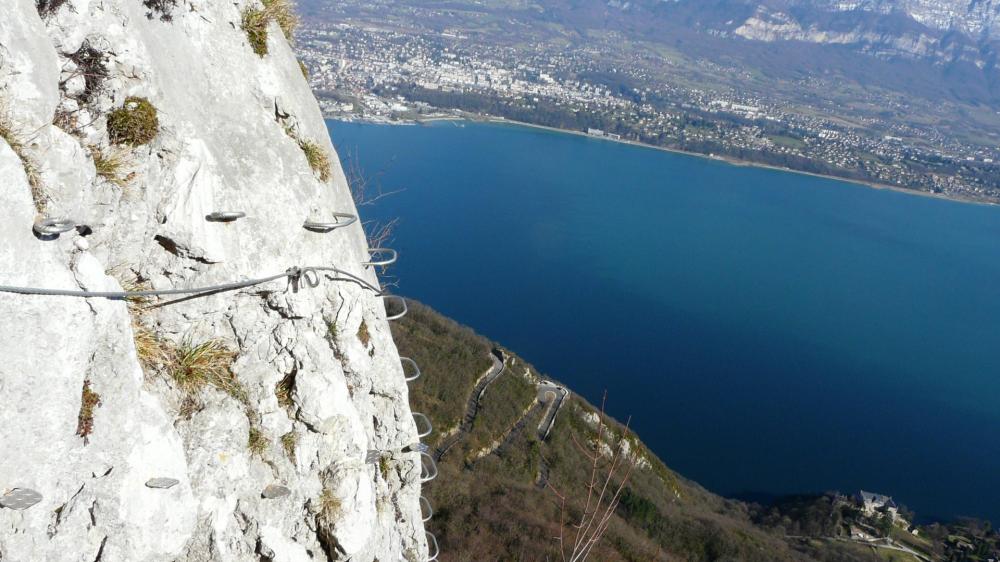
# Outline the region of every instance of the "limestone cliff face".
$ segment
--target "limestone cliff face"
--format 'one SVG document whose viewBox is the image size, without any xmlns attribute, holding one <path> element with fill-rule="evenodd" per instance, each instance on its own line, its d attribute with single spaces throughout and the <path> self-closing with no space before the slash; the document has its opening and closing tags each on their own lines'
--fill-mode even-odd
<svg viewBox="0 0 1000 562">
<path fill-rule="evenodd" d="M 0 508 L 0 561 L 424 560 L 427 547 L 419 511 L 419 458 L 397 450 L 418 440 L 399 359 L 388 329 L 384 303 L 368 289 L 321 275 L 319 286 L 294 289 L 283 279 L 252 288 L 194 299 L 160 298 L 131 307 L 121 300 L 0 294 L 0 497 L 14 489 L 36 489 L 44 498 L 28 510 Z M 261 7 L 252 0 L 89 0 L 43 1 L 7 0 L 0 7 L 0 111 L 9 133 L 0 142 L 0 285 L 115 291 L 132 284 L 155 289 L 211 285 L 283 272 L 291 266 L 335 266 L 377 284 L 360 224 L 322 234 L 303 229 L 304 220 L 329 221 L 333 212 L 357 213 L 316 102 L 277 23 L 269 23 L 266 56 L 257 56 L 240 24 L 244 9 Z M 149 144 L 113 146 L 106 120 L 131 97 L 146 99 L 157 109 L 158 133 Z M 184 383 L 182 351 L 208 342 L 232 372 L 212 375 L 231 385 Z M 50 241 L 33 233 L 32 223 L 45 216 L 69 218 L 84 226 Z M 311 168 L 301 143 L 313 142 L 333 160 L 328 180 Z M 205 220 L 217 211 L 244 211 L 246 218 L 228 223 Z M 398 451 L 373 465 L 364 461 L 368 449 Z M 269 485 L 284 486 L 291 494 L 276 498 L 262 497 Z M 154 477 L 180 481 L 168 489 L 148 487 Z"/>
</svg>

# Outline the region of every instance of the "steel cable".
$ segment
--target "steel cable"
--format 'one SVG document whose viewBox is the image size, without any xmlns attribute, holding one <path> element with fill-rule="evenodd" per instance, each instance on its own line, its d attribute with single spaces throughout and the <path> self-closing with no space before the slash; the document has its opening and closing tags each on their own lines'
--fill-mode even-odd
<svg viewBox="0 0 1000 562">
<path fill-rule="evenodd" d="M 334 267 L 309 266 L 290 268 L 283 273 L 260 278 L 222 284 L 188 288 L 130 291 L 97 291 L 54 289 L 0 285 L 0 292 L 36 296 L 63 296 L 89 298 L 125 299 L 129 298 L 180 295 L 198 295 L 232 291 L 263 284 L 283 278 L 288 278 L 296 287 L 300 284 L 313 288 L 317 287 L 321 281 L 317 272 L 330 272 L 338 275 L 330 279 L 335 282 L 340 281 L 353 282 L 364 288 L 375 292 L 378 297 L 384 295 L 381 289 L 358 276 Z"/>
</svg>

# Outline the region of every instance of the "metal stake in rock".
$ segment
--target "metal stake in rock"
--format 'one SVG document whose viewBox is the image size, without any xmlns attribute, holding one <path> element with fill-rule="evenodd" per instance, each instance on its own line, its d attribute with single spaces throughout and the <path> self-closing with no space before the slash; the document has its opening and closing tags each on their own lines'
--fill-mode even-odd
<svg viewBox="0 0 1000 562">
<path fill-rule="evenodd" d="M 261 496 L 266 499 L 278 499 L 286 497 L 291 494 L 291 490 L 283 485 L 271 484 L 264 489 Z"/>
<path fill-rule="evenodd" d="M 152 489 L 169 489 L 180 483 L 180 481 L 173 478 L 158 477 L 148 480 L 145 484 L 145 486 Z"/>
<path fill-rule="evenodd" d="M 0 497 L 0 507 L 16 510 L 25 510 L 39 503 L 42 499 L 42 495 L 34 490 L 23 488 L 16 488 Z"/>
</svg>

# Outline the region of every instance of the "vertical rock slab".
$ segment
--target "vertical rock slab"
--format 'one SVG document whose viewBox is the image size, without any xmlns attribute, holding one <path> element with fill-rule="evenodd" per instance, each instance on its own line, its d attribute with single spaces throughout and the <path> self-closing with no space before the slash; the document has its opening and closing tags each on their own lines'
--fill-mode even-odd
<svg viewBox="0 0 1000 562">
<path fill-rule="evenodd" d="M 15 560 L 417 560 L 426 548 L 419 508 L 419 472 L 405 462 L 388 478 L 363 460 L 367 450 L 397 448 L 416 440 L 406 386 L 381 300 L 367 285 L 378 286 L 376 273 L 363 265 L 368 248 L 360 223 L 323 234 L 303 229 L 304 222 L 356 210 L 317 104 L 277 23 L 268 25 L 267 55 L 255 54 L 241 25 L 244 10 L 261 8 L 257 1 L 213 2 L 202 0 L 167 2 L 169 18 L 138 0 L 70 0 L 41 15 L 29 0 L 14 0 L 0 9 L 0 106 L 18 134 L 0 143 L 0 285 L 95 291 L 205 286 L 268 276 L 303 266 L 337 267 L 364 281 L 346 283 L 330 272 L 317 272 L 318 286 L 284 277 L 253 287 L 189 298 L 159 297 L 141 301 L 0 293 L 0 491 L 27 487 L 42 494 L 41 502 L 21 512 L 0 507 L 0 558 Z M 140 98 L 155 107 L 158 126 L 151 142 L 113 144 L 108 116 Z M 70 219 L 79 227 L 56 237 L 36 237 L 31 225 L 45 215 Z M 329 175 L 314 171 L 302 146 L 307 141 L 330 157 Z M 207 214 L 236 210 L 246 216 L 233 222 L 208 221 Z M 362 321 L 370 334 L 364 351 L 357 338 Z"/>
</svg>

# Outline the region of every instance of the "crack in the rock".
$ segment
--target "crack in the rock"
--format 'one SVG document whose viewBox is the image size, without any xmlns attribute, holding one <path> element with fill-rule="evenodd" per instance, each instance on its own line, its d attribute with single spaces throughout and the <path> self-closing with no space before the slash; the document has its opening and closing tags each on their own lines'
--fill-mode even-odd
<svg viewBox="0 0 1000 562">
<path fill-rule="evenodd" d="M 94 558 L 93 562 L 101 562 L 103 558 L 104 552 L 105 547 L 108 540 L 108 536 L 105 536 L 102 540 L 95 558 Z"/>
<path fill-rule="evenodd" d="M 93 528 L 97 526 L 97 521 L 96 510 L 98 502 L 94 500 L 88 510 L 90 517 L 91 524 L 89 528 Z"/>
<path fill-rule="evenodd" d="M 196 255 L 192 253 L 191 249 L 179 245 L 175 240 L 163 235 L 155 235 L 154 240 L 169 253 L 177 257 L 187 259 L 208 265 L 213 264 L 203 256 Z"/>
</svg>

